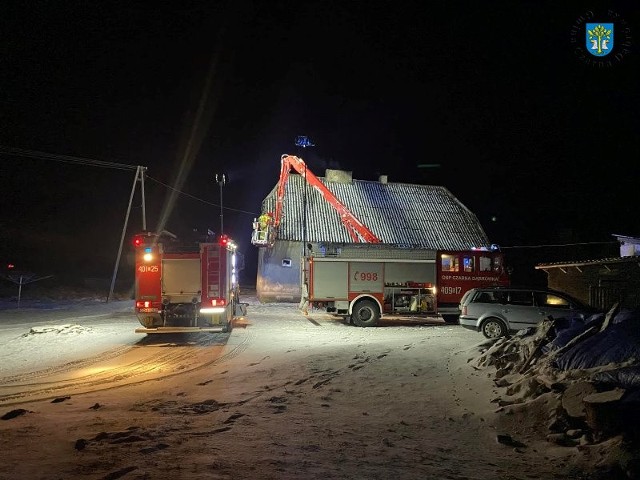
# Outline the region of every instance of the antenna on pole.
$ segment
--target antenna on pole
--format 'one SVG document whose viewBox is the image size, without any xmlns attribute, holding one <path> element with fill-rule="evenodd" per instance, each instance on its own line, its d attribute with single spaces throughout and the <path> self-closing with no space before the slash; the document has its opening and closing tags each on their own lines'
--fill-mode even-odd
<svg viewBox="0 0 640 480">
<path fill-rule="evenodd" d="M 146 222 L 146 210 L 145 189 L 145 185 L 144 180 L 147 167 L 139 166 L 140 172 L 141 191 L 142 213 L 142 227 L 143 231 L 147 231 Z"/>
<path fill-rule="evenodd" d="M 220 200 L 220 235 L 223 235 L 224 230 L 223 227 L 223 187 L 226 182 L 226 176 L 223 172 L 222 174 L 215 174 L 215 181 L 219 184 Z"/>
</svg>

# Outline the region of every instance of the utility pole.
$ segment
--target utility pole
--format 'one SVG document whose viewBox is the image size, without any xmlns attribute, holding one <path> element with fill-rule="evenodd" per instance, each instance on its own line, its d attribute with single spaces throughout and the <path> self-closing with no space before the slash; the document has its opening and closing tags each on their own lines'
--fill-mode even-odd
<svg viewBox="0 0 640 480">
<path fill-rule="evenodd" d="M 226 176 L 223 172 L 223 174 L 215 174 L 215 181 L 219 184 L 220 206 L 220 235 L 223 235 L 223 230 L 224 232 L 223 225 L 223 187 L 226 182 Z"/>
<path fill-rule="evenodd" d="M 146 218 L 144 192 L 144 171 L 146 171 L 146 167 L 141 166 L 137 166 L 135 175 L 129 199 L 128 205 L 122 230 L 120 242 L 111 282 L 110 289 L 106 301 L 107 304 L 113 296 L 117 274 L 128 224 L 129 217 L 136 188 L 138 181 L 141 181 L 142 207 L 143 216 L 142 220 L 143 224 L 143 230 L 146 230 Z"/>
</svg>

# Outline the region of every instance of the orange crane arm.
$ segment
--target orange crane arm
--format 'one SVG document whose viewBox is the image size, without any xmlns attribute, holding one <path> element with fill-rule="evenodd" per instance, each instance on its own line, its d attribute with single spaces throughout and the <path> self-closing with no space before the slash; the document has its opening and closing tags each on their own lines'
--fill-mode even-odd
<svg viewBox="0 0 640 480">
<path fill-rule="evenodd" d="M 281 160 L 281 168 L 280 177 L 277 190 L 276 203 L 274 218 L 274 225 L 276 230 L 281 222 L 285 188 L 289 175 L 292 168 L 304 178 L 309 185 L 315 188 L 321 193 L 323 197 L 339 214 L 341 220 L 355 244 L 356 243 L 379 243 L 382 241 L 375 234 L 354 216 L 349 210 L 308 168 L 302 159 L 291 155 L 282 155 Z"/>
</svg>

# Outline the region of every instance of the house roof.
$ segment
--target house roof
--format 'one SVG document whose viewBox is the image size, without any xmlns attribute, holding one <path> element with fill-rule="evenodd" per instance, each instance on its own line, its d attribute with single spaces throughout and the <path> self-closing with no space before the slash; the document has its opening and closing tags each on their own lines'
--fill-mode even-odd
<svg viewBox="0 0 640 480">
<path fill-rule="evenodd" d="M 627 243 L 636 245 L 640 245 L 640 237 L 621 235 L 617 234 L 613 234 L 614 237 L 621 243 Z"/>
<path fill-rule="evenodd" d="M 535 269 L 545 270 L 555 268 L 564 269 L 562 268 L 574 267 L 578 268 L 592 266 L 602 266 L 624 264 L 636 263 L 640 264 L 640 257 L 636 256 L 632 256 L 630 257 L 615 257 L 609 258 L 588 260 L 572 261 L 566 261 L 547 263 L 542 263 L 534 266 Z"/>
<path fill-rule="evenodd" d="M 325 178 L 319 179 L 345 206 L 385 244 L 410 248 L 463 250 L 490 245 L 487 236 L 475 215 L 445 187 L 399 183 L 384 183 L 373 181 L 353 180 L 349 183 L 327 182 Z M 336 210 L 324 199 L 319 191 L 305 183 L 301 176 L 292 173 L 287 182 L 283 205 L 283 214 L 277 238 L 284 240 L 346 244 L 353 243 Z M 276 191 L 276 186 L 263 201 L 263 211 L 275 211 Z M 306 220 L 306 236 L 304 230 L 304 214 L 305 194 L 307 207 Z"/>
</svg>

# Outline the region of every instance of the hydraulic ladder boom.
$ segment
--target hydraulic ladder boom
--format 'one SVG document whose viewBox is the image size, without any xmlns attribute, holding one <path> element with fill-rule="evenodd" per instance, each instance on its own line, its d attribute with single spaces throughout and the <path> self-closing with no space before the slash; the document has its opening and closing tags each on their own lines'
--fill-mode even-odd
<svg viewBox="0 0 640 480">
<path fill-rule="evenodd" d="M 346 206 L 321 182 L 317 176 L 310 171 L 305 163 L 301 158 L 290 155 L 282 155 L 281 160 L 281 169 L 279 181 L 277 189 L 276 204 L 274 216 L 274 228 L 277 230 L 281 221 L 285 189 L 291 169 L 293 169 L 303 177 L 309 185 L 317 189 L 323 197 L 338 213 L 342 222 L 352 239 L 354 243 L 380 243 L 381 241 L 373 232 L 354 216 Z"/>
</svg>

